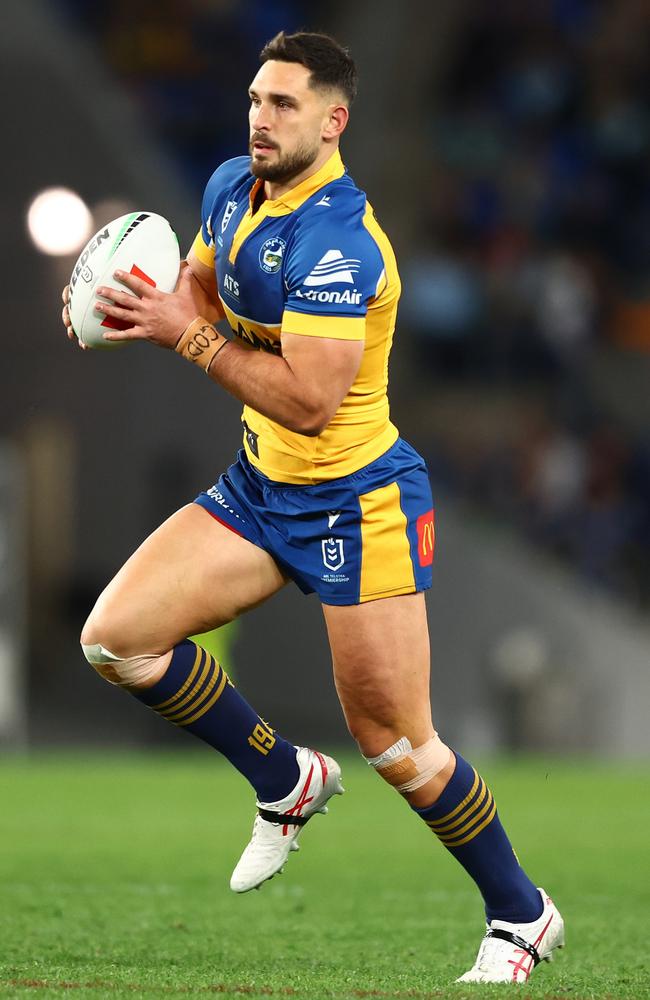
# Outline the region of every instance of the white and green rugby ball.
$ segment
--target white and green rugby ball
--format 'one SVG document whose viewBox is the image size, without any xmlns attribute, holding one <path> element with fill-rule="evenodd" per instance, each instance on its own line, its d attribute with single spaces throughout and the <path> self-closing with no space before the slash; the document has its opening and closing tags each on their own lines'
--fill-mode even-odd
<svg viewBox="0 0 650 1000">
<path fill-rule="evenodd" d="M 126 328 L 127 324 L 106 316 L 95 309 L 95 302 L 102 299 L 95 290 L 101 286 L 112 287 L 125 292 L 130 291 L 113 277 L 116 269 L 132 273 L 164 292 L 173 292 L 177 282 L 180 268 L 180 254 L 178 240 L 168 221 L 160 215 L 147 212 L 133 212 L 115 219 L 100 229 L 83 249 L 73 269 L 70 280 L 69 311 L 73 330 L 83 344 L 92 348 L 109 348 L 121 346 L 123 342 L 104 341 L 103 334 L 107 331 Z"/>
</svg>

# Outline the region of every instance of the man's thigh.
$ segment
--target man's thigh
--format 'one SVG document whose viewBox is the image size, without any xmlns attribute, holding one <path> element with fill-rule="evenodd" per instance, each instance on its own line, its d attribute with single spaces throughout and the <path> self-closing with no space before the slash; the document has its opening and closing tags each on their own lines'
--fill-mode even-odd
<svg viewBox="0 0 650 1000">
<path fill-rule="evenodd" d="M 379 754 L 399 738 L 406 735 L 414 746 L 420 745 L 430 738 L 433 731 L 430 706 L 430 648 L 424 595 L 420 593 L 391 597 L 356 605 L 343 606 L 322 605 L 332 654 L 336 687 L 350 729 L 367 756 Z"/>
<path fill-rule="evenodd" d="M 222 525 L 194 502 L 176 512 L 145 540 L 119 571 L 101 595 L 84 629 L 83 641 L 99 642 L 119 656 L 165 652 L 186 636 L 206 631 L 232 620 L 277 592 L 287 581 L 269 553 Z"/>
</svg>

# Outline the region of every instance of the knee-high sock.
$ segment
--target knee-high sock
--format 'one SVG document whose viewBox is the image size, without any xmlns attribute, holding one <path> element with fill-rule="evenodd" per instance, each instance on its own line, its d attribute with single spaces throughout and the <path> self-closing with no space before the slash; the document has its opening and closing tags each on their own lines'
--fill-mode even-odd
<svg viewBox="0 0 650 1000">
<path fill-rule="evenodd" d="M 273 802 L 283 798 L 295 787 L 299 779 L 299 769 L 296 758 L 296 748 L 271 729 L 237 691 L 219 663 L 203 649 L 186 639 L 175 647 L 169 667 L 161 679 L 147 689 L 129 689 L 134 696 L 169 721 L 185 729 L 222 753 L 250 782 L 261 802 Z"/>
<path fill-rule="evenodd" d="M 440 796 L 432 806 L 415 810 L 475 881 L 484 899 L 487 920 L 500 919 L 515 923 L 529 922 L 539 918 L 543 905 L 539 892 L 521 867 L 499 819 L 492 793 L 475 769 L 456 753 L 456 769 Z"/>
</svg>

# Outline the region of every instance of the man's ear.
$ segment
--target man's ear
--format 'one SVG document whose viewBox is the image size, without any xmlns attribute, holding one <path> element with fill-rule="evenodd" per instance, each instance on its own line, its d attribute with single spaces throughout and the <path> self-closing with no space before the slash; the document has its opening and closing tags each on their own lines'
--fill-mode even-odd
<svg viewBox="0 0 650 1000">
<path fill-rule="evenodd" d="M 336 138 L 343 132 L 347 125 L 349 118 L 349 109 L 344 105 L 331 105 L 328 109 L 328 116 L 322 130 L 322 138 L 330 140 Z"/>
</svg>

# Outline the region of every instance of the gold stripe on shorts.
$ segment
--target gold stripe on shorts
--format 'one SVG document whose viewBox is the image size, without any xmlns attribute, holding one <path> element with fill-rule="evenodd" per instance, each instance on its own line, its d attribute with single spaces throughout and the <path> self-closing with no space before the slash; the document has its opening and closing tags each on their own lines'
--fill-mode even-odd
<svg viewBox="0 0 650 1000">
<path fill-rule="evenodd" d="M 370 600 L 379 595 L 399 592 L 403 593 L 415 591 L 415 578 L 407 529 L 407 519 L 401 508 L 399 487 L 397 483 L 393 483 L 359 496 L 362 517 L 361 526 L 362 545 L 361 562 L 360 601 Z"/>
</svg>

